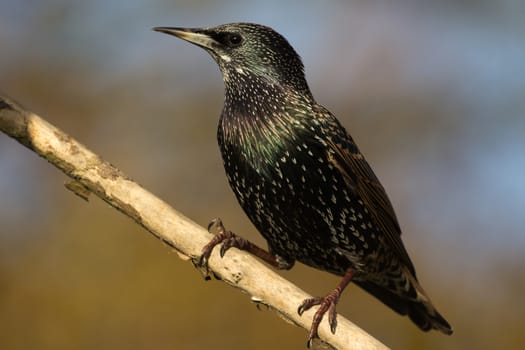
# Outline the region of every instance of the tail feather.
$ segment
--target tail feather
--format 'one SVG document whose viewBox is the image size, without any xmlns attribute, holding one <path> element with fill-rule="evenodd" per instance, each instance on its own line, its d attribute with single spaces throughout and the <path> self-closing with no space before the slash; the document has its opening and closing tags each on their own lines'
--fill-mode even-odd
<svg viewBox="0 0 525 350">
<path fill-rule="evenodd" d="M 427 305 L 419 303 L 413 303 L 410 308 L 408 315 L 411 320 L 423 330 L 426 331 L 433 329 L 439 330 L 445 334 L 450 335 L 454 332 L 453 331 L 450 325 L 436 309 L 431 305 Z"/>
<path fill-rule="evenodd" d="M 401 315 L 407 315 L 418 327 L 424 331 L 428 331 L 432 329 L 436 329 L 448 335 L 452 334 L 453 330 L 447 321 L 439 313 L 432 304 L 415 279 L 414 280 L 418 298 L 411 298 L 407 296 L 402 296 L 372 282 L 364 281 L 355 281 L 355 283 L 368 292 L 373 295 L 382 302 Z"/>
</svg>

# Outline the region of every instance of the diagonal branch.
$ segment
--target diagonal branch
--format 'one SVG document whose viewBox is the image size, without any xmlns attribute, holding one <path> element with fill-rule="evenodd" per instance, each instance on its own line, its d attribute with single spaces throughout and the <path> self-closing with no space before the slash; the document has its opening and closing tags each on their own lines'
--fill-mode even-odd
<svg viewBox="0 0 525 350">
<path fill-rule="evenodd" d="M 84 199 L 91 192 L 132 219 L 162 241 L 177 251 L 183 258 L 195 260 L 204 245 L 211 239 L 211 235 L 203 228 L 172 208 L 167 204 L 147 191 L 120 171 L 65 133 L 31 112 L 25 110 L 10 99 L 0 96 L 0 130 L 18 141 L 58 168 L 73 180 L 66 186 Z M 216 249 L 210 258 L 209 265 L 212 272 L 222 280 L 230 285 L 240 289 L 252 296 L 252 301 L 267 305 L 286 319 L 305 329 L 309 329 L 314 311 L 310 310 L 301 316 L 297 315 L 297 308 L 305 298 L 310 296 L 244 252 L 232 249 L 221 260 Z M 342 349 L 387 349 L 385 346 L 339 314 L 337 331 L 335 335 L 331 333 L 326 322 L 321 323 L 319 333 L 324 342 L 314 343 L 314 347 Z"/>
</svg>

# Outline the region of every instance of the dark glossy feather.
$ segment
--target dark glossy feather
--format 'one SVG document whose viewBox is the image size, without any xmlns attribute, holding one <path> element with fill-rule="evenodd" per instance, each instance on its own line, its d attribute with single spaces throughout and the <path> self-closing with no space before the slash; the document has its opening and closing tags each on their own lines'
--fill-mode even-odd
<svg viewBox="0 0 525 350">
<path fill-rule="evenodd" d="M 227 177 L 240 205 L 258 230 L 268 242 L 270 253 L 259 256 L 279 267 L 290 268 L 296 260 L 319 269 L 343 276 L 340 287 L 329 297 L 323 299 L 321 317 L 329 308 L 335 312 L 335 304 L 342 290 L 352 280 L 399 313 L 407 315 L 423 330 L 436 329 L 448 334 L 452 332 L 449 325 L 433 306 L 417 280 L 415 270 L 401 239 L 401 230 L 392 205 L 383 187 L 353 140 L 346 130 L 330 112 L 315 101 L 308 87 L 300 58 L 284 37 L 267 27 L 248 23 L 232 23 L 211 28 L 195 29 L 161 28 L 157 30 L 178 36 L 205 48 L 218 64 L 222 72 L 226 89 L 224 106 L 220 119 L 217 135 Z M 320 319 L 312 325 L 309 338 L 315 337 Z M 314 304 L 307 302 L 299 310 L 309 309 Z M 212 245 L 205 252 L 209 255 Z M 251 253 L 262 251 L 258 248 Z"/>
</svg>

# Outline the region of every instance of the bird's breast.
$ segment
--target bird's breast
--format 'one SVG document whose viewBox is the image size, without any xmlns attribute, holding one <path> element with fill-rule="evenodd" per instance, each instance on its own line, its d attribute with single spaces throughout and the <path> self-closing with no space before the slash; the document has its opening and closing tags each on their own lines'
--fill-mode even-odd
<svg viewBox="0 0 525 350">
<path fill-rule="evenodd" d="M 307 264 L 336 273 L 343 273 L 348 266 L 347 257 L 343 257 L 335 250 L 341 248 L 355 252 L 357 260 L 369 248 L 363 237 L 363 232 L 370 229 L 371 224 L 369 216 L 363 204 L 358 202 L 339 170 L 330 163 L 328 157 L 329 152 L 322 138 L 308 128 L 294 126 L 289 130 L 273 132 L 259 128 L 233 138 L 231 133 L 226 137 L 225 125 L 220 125 L 218 135 L 221 151 L 228 180 L 240 204 L 250 219 L 265 238 L 274 252 L 299 260 Z"/>
</svg>

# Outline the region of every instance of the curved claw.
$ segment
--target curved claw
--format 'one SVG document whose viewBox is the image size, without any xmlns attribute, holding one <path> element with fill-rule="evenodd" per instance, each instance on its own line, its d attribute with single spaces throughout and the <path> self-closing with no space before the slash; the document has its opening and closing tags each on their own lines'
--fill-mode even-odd
<svg viewBox="0 0 525 350">
<path fill-rule="evenodd" d="M 209 273 L 209 269 L 208 264 L 209 257 L 211 253 L 211 249 L 209 253 L 205 252 L 203 252 L 200 256 L 197 261 L 197 265 L 202 267 L 205 269 L 206 275 Z"/>
<path fill-rule="evenodd" d="M 214 247 L 219 244 L 228 239 L 233 234 L 225 229 L 220 218 L 215 218 L 210 221 L 207 228 L 209 232 L 215 225 L 218 229 L 218 234 L 211 239 L 209 243 L 204 246 L 201 252 L 201 256 L 199 258 L 197 262 L 199 266 L 203 267 L 207 275 L 209 272 L 208 262 Z M 225 254 L 221 254 L 221 258 L 222 256 Z"/>
<path fill-rule="evenodd" d="M 332 303 L 328 312 L 328 320 L 332 334 L 336 334 L 335 333 L 337 326 L 337 321 L 336 302 Z"/>
<path fill-rule="evenodd" d="M 297 311 L 300 316 L 306 311 L 310 309 L 312 307 L 321 303 L 322 299 L 321 297 L 313 297 L 315 298 L 306 299 L 302 302 Z"/>
<path fill-rule="evenodd" d="M 308 337 L 310 338 L 307 339 L 307 343 L 306 345 L 309 350 L 312 346 L 313 342 L 313 338 Z"/>
<path fill-rule="evenodd" d="M 220 218 L 213 218 L 208 225 L 208 231 L 211 231 L 212 227 L 216 227 L 218 232 L 210 241 L 210 242 L 203 247 L 201 254 L 197 262 L 200 266 L 205 268 L 206 273 L 207 275 L 209 271 L 208 262 L 212 252 L 216 245 L 222 244 L 220 251 L 220 258 L 224 257 L 226 251 L 233 247 L 238 247 L 236 248 L 242 249 L 247 246 L 248 242 L 242 238 L 230 231 L 226 230 Z"/>
<path fill-rule="evenodd" d="M 304 300 L 298 308 L 299 315 L 301 315 L 310 308 L 316 305 L 320 305 L 319 308 L 314 315 L 311 327 L 308 334 L 307 343 L 307 347 L 310 348 L 313 342 L 313 339 L 318 338 L 318 328 L 325 314 L 328 312 L 328 320 L 331 332 L 334 334 L 337 326 L 337 319 L 336 306 L 340 295 L 340 291 L 336 289 L 324 297 L 316 297 Z"/>
<path fill-rule="evenodd" d="M 297 311 L 300 316 L 302 316 L 302 315 L 306 310 L 303 305 L 304 303 L 304 302 L 298 307 Z"/>
<path fill-rule="evenodd" d="M 224 227 L 221 219 L 217 217 L 217 218 L 212 219 L 209 223 L 207 227 L 208 232 L 211 232 L 211 230 L 213 226 L 217 226 Z"/>
<path fill-rule="evenodd" d="M 234 246 L 235 246 L 236 242 L 235 238 L 233 236 L 232 238 L 228 238 L 224 240 L 220 249 L 220 257 L 223 258 L 227 250 L 228 250 Z"/>
<path fill-rule="evenodd" d="M 318 337 L 318 328 L 324 314 L 328 312 L 328 320 L 331 332 L 335 334 L 337 323 L 337 318 L 336 307 L 342 292 L 350 282 L 354 275 L 355 271 L 351 268 L 345 272 L 342 280 L 335 289 L 324 297 L 318 297 L 304 300 L 298 309 L 299 316 L 314 305 L 320 305 L 319 308 L 314 315 L 311 327 L 308 335 L 307 346 L 309 347 L 312 345 L 313 339 Z"/>
</svg>

